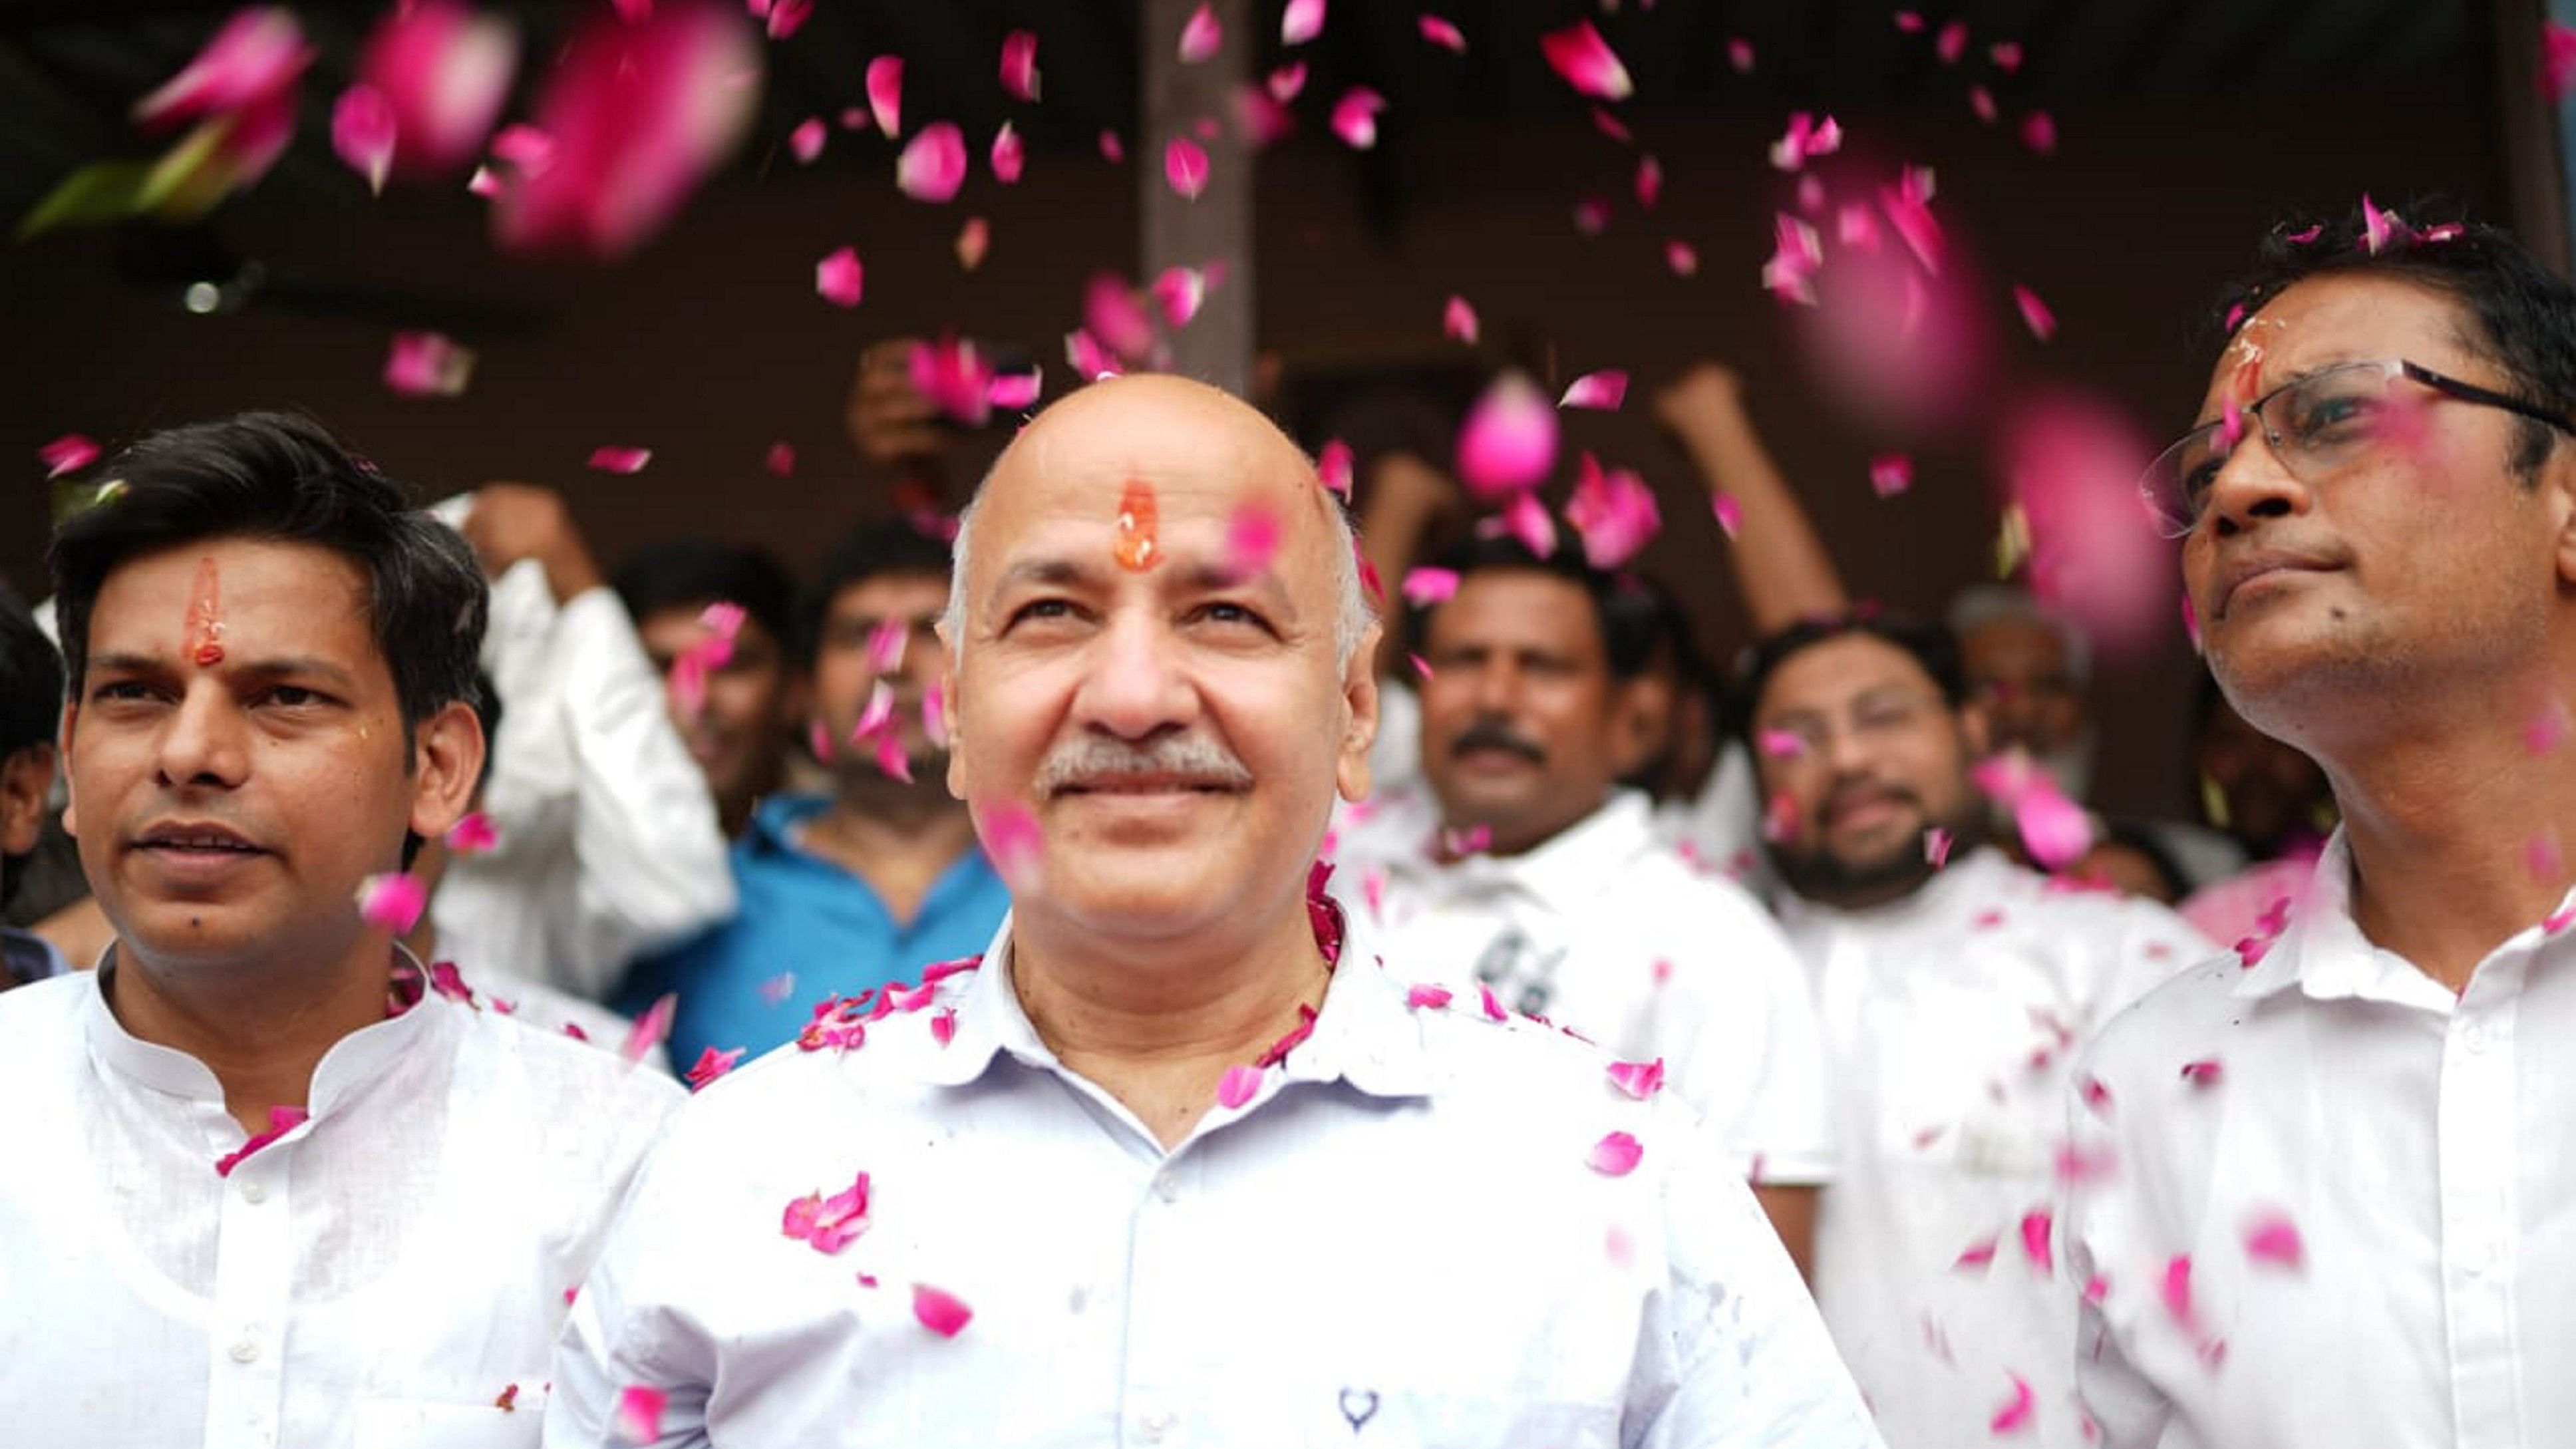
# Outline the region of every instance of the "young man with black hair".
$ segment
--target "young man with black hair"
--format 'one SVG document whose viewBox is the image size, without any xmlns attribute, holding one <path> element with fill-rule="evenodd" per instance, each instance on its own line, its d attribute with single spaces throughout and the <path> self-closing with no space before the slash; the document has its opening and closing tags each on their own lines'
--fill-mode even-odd
<svg viewBox="0 0 2576 1449">
<path fill-rule="evenodd" d="M 830 794 L 780 794 L 764 802 L 730 855 L 742 907 L 736 918 L 669 952 L 638 962 L 618 1003 L 632 1014 L 669 991 L 679 998 L 670 1045 L 673 1060 L 686 1066 L 708 1049 L 761 1053 L 796 1038 L 822 997 L 858 993 L 905 977 L 925 962 L 969 954 L 987 940 L 1008 909 L 1008 892 L 976 844 L 971 819 L 942 783 L 948 744 L 938 710 L 948 665 L 933 633 L 949 592 L 949 546 L 907 520 L 863 525 L 828 558 L 799 612 L 796 658 L 813 747 L 832 777 Z"/>
<path fill-rule="evenodd" d="M 146 437 L 105 470 L 121 487 L 57 531 L 52 554 L 69 693 L 59 728 L 83 866 L 117 939 L 99 967 L 0 996 L 0 1158 L 0 1418 L 13 1442 L 106 1449 L 208 1445 L 533 1444 L 550 1343 L 618 1198 L 679 1089 L 606 1054 L 454 1001 L 395 943 L 379 885 L 463 816 L 485 749 L 468 702 L 486 595 L 466 544 L 307 419 L 253 413 Z"/>
<path fill-rule="evenodd" d="M 1411 633 L 1429 668 L 1420 682 L 1422 786 L 1346 807 L 1336 857 L 1379 905 L 1396 950 L 1451 973 L 1441 984 L 1466 994 L 1488 989 L 1502 1007 L 1544 1016 L 1628 1059 L 1664 1062 L 1675 1088 L 1721 1131 L 1792 1251 L 1804 1263 L 1817 1185 L 1831 1177 L 1833 1154 L 1815 1019 L 1793 956 L 1760 905 L 1712 869 L 1696 869 L 1657 835 L 1646 794 L 1619 786 L 1621 774 L 1640 765 L 1651 734 L 1642 675 L 1658 634 L 1653 600 L 1631 580 L 1590 568 L 1568 550 L 1542 558 L 1511 538 L 1469 540 L 1433 564 L 1457 578 L 1455 594 L 1417 609 Z"/>
<path fill-rule="evenodd" d="M 2183 576 L 2212 673 L 2245 720 L 2321 765 L 2342 815 L 2301 901 L 2259 937 L 2162 987 L 2101 1032 L 2070 1107 L 2092 1170 L 2076 1176 L 2060 1226 L 2076 1281 L 2098 1279 L 2071 1347 L 2084 1400 L 2111 1449 L 2397 1444 L 2477 1448 L 2565 1444 L 2576 1407 L 2576 1156 L 2568 1147 L 2576 1100 L 2576 870 L 2576 745 L 2576 293 L 2499 230 L 2455 223 L 2419 230 L 2368 205 L 2349 220 L 2275 231 L 2256 274 L 2230 297 L 2197 426 L 2157 460 L 2145 483 L 2181 546 Z"/>
<path fill-rule="evenodd" d="M 793 736 L 805 712 L 790 654 L 794 586 L 784 566 L 765 550 L 702 539 L 679 539 L 637 550 L 620 563 L 611 580 L 664 687 L 671 719 L 709 783 L 727 839 L 741 839 L 759 802 L 785 785 Z M 722 605 L 739 611 L 739 618 L 709 617 L 710 607 Z"/>
<path fill-rule="evenodd" d="M 1895 1449 L 1985 1446 L 2009 1412 L 2046 1444 L 2078 1442 L 2066 1343 L 2072 1304 L 2047 1247 L 2053 1167 L 2065 1135 L 2060 1101 L 2070 1053 L 2113 1010 L 2210 948 L 2166 909 L 2101 891 L 2072 889 L 2017 864 L 1983 840 L 1987 810 L 1968 773 L 1984 746 L 1984 717 L 1969 694 L 1957 644 L 1948 630 L 1863 608 L 1788 626 L 1747 651 L 1738 667 L 1744 729 L 1767 802 L 1764 850 L 1779 881 L 1781 922 L 1804 967 L 1822 1027 L 1842 1159 L 1819 1207 L 1814 1281 L 1820 1308 Z"/>
<path fill-rule="evenodd" d="M 56 770 L 55 730 L 60 714 L 62 678 L 59 656 L 22 601 L 0 588 L 0 906 L 8 903 L 18 884 L 17 866 L 38 843 Z M 0 923 L 0 991 L 61 974 L 67 968 L 62 958 L 42 937 Z"/>
</svg>

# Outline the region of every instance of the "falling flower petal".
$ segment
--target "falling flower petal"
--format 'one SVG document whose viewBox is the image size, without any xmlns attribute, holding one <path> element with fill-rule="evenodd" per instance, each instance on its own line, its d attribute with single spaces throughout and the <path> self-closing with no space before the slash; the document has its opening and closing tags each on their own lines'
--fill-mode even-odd
<svg viewBox="0 0 2576 1449">
<path fill-rule="evenodd" d="M 1437 15 L 1423 14 L 1418 21 L 1419 33 L 1424 40 L 1463 55 L 1467 49 L 1465 37 L 1453 23 Z"/>
<path fill-rule="evenodd" d="M 427 903 L 427 888 L 417 877 L 403 873 L 369 875 L 362 881 L 357 895 L 358 907 L 362 918 L 368 925 L 400 935 L 411 932 Z"/>
<path fill-rule="evenodd" d="M 2161 1280 L 2159 1292 L 2160 1300 L 2172 1318 L 2186 1329 L 2192 1329 L 2195 1323 L 2191 1282 L 2192 1262 L 2190 1255 L 2184 1253 L 2169 1260 Z"/>
<path fill-rule="evenodd" d="M 1284 106 L 1302 92 L 1307 78 L 1307 68 L 1304 62 L 1293 62 L 1272 72 L 1265 80 L 1265 89 L 1272 99 Z"/>
<path fill-rule="evenodd" d="M 1662 1088 L 1665 1078 L 1664 1059 L 1658 1058 L 1651 1063 L 1615 1062 L 1609 1066 L 1608 1073 L 1614 1085 L 1626 1095 L 1639 1100 L 1650 1098 Z"/>
<path fill-rule="evenodd" d="M 1485 1016 L 1492 1021 L 1503 1022 L 1509 1019 L 1508 1014 L 1488 985 L 1479 982 L 1480 1006 Z"/>
<path fill-rule="evenodd" d="M 489 815 L 475 810 L 461 818 L 445 837 L 448 848 L 459 855 L 470 855 L 488 852 L 497 846 L 499 839 L 497 828 Z"/>
<path fill-rule="evenodd" d="M 1377 92 L 1365 87 L 1354 87 L 1343 95 L 1333 108 L 1330 125 L 1336 135 L 1354 149 L 1366 150 L 1374 146 L 1377 138 L 1376 116 L 1385 108 L 1386 102 Z"/>
<path fill-rule="evenodd" d="M 613 1429 L 619 1436 L 631 1444 L 648 1445 L 657 1442 L 662 1436 L 661 1423 L 667 1404 L 667 1394 L 664 1390 L 644 1385 L 629 1385 L 620 1392 L 613 1417 Z"/>
<path fill-rule="evenodd" d="M 988 801 L 972 813 L 987 856 L 1014 895 L 1034 892 L 1040 884 L 1039 869 L 1043 851 L 1043 837 L 1037 821 L 1026 808 L 1008 800 Z"/>
<path fill-rule="evenodd" d="M 2033 335 L 2043 342 L 2052 339 L 2057 325 L 2053 315 L 2041 299 L 2027 287 L 2016 285 L 2013 289 L 2014 300 L 2022 318 Z"/>
<path fill-rule="evenodd" d="M 2393 212 L 2383 211 L 2376 206 L 2365 192 L 2361 204 L 2365 227 L 2365 248 L 2372 255 L 2378 255 L 2393 241 L 2402 241 L 2410 234 L 2404 222 Z"/>
<path fill-rule="evenodd" d="M 1606 136 L 1623 144 L 1633 144 L 1634 136 L 1629 126 L 1605 106 L 1594 106 L 1591 113 L 1595 127 Z"/>
<path fill-rule="evenodd" d="M 829 129 L 820 117 L 810 117 L 792 129 L 789 139 L 790 151 L 801 164 L 809 164 L 818 158 L 824 148 Z"/>
<path fill-rule="evenodd" d="M 1406 1005 L 1410 1008 L 1445 1008 L 1453 998 L 1452 992 L 1446 988 L 1427 984 L 1415 984 L 1408 989 Z"/>
<path fill-rule="evenodd" d="M 1998 1435 L 2012 1433 L 2025 1429 L 2031 1424 L 2035 1410 L 2035 1394 L 2030 1384 L 2017 1374 L 2007 1373 L 2013 1385 L 2012 1396 L 1990 1419 L 1990 1432 Z"/>
<path fill-rule="evenodd" d="M 874 57 L 866 67 L 864 79 L 865 92 L 872 120 L 879 132 L 889 139 L 899 137 L 901 130 L 901 103 L 905 62 L 898 56 Z"/>
<path fill-rule="evenodd" d="M 745 1049 L 739 1048 L 721 1052 L 712 1046 L 707 1046 L 702 1049 L 700 1059 L 685 1073 L 685 1078 L 693 1089 L 702 1089 L 724 1075 L 737 1065 L 745 1053 Z"/>
<path fill-rule="evenodd" d="M 418 175 L 448 174 L 470 163 L 489 135 L 506 101 L 519 57 L 517 28 L 507 20 L 482 15 L 449 0 L 393 6 L 371 34 L 354 72 L 359 85 L 383 99 L 395 144 L 391 156 L 396 171 Z"/>
<path fill-rule="evenodd" d="M 1943 26 L 1936 38 L 1936 54 L 1943 64 L 1955 64 L 1964 54 L 1969 38 L 1969 29 L 1964 21 L 1954 20 Z"/>
<path fill-rule="evenodd" d="M 1558 540 L 1553 517 L 1534 491 L 1517 494 L 1506 506 L 1500 520 L 1501 530 L 1511 535 L 1533 554 L 1542 558 L 1554 555 Z"/>
<path fill-rule="evenodd" d="M 1411 569 L 1400 584 L 1400 592 L 1407 601 L 1418 608 L 1445 601 L 1454 595 L 1460 583 L 1459 575 L 1454 571 L 1437 567 L 1424 566 Z"/>
<path fill-rule="evenodd" d="M 138 123 L 156 129 L 194 119 L 229 114 L 289 91 L 314 57 L 292 13 L 282 6 L 247 8 L 234 14 L 178 74 L 138 102 L 132 114 Z"/>
<path fill-rule="evenodd" d="M 1542 35 L 1540 42 L 1545 59 L 1580 94 L 1611 101 L 1625 100 L 1633 93 L 1633 82 L 1618 57 L 1588 21 L 1580 21 L 1569 27 Z"/>
<path fill-rule="evenodd" d="M 2022 121 L 2021 138 L 2028 149 L 2042 155 L 2054 154 L 2058 145 L 2058 130 L 2052 115 L 2045 111 L 2033 111 Z"/>
<path fill-rule="evenodd" d="M 994 371 L 972 341 L 946 336 L 937 343 L 915 344 L 908 356 L 910 378 L 915 390 L 938 407 L 944 416 L 966 428 L 980 428 L 989 418 Z"/>
<path fill-rule="evenodd" d="M 2023 47 L 2019 41 L 1998 41 L 1990 45 L 1988 50 L 1989 58 L 1998 70 L 2008 74 L 2017 72 L 2023 60 Z"/>
<path fill-rule="evenodd" d="M 1642 1148 L 1637 1138 L 1625 1131 L 1615 1131 L 1606 1135 L 1594 1145 L 1587 1157 L 1587 1163 L 1593 1170 L 1607 1176 L 1618 1177 L 1627 1175 L 1635 1169 L 1642 1156 Z"/>
<path fill-rule="evenodd" d="M 2042 1274 L 2053 1274 L 2055 1266 L 2051 1241 L 2053 1215 L 2048 1209 L 2034 1209 L 2023 1216 L 2018 1226 L 2024 1255 Z"/>
<path fill-rule="evenodd" d="M 1972 112 L 1985 124 L 1993 124 L 1998 116 L 1998 108 L 1990 90 L 1982 84 L 1972 84 L 1968 89 L 1967 94 Z"/>
<path fill-rule="evenodd" d="M 215 1169 L 220 1177 L 226 1177 L 245 1160 L 275 1143 L 310 1118 L 308 1109 L 292 1106 L 271 1106 L 270 1111 L 270 1126 L 267 1131 L 250 1136 L 241 1147 L 217 1159 Z"/>
<path fill-rule="evenodd" d="M 341 160 L 365 177 L 371 192 L 380 194 L 392 166 L 397 142 L 397 121 L 390 103 L 378 90 L 362 83 L 346 89 L 334 104 L 330 134 L 334 150 Z"/>
<path fill-rule="evenodd" d="M 824 257 L 815 267 L 816 292 L 824 299 L 844 308 L 853 308 L 860 304 L 863 291 L 863 266 L 853 247 L 844 246 Z"/>
<path fill-rule="evenodd" d="M 1892 497 L 1910 489 L 1913 479 L 1913 465 L 1909 455 L 1898 453 L 1874 457 L 1870 465 L 1870 475 L 1873 491 L 1881 498 Z"/>
<path fill-rule="evenodd" d="M 1097 144 L 1102 157 L 1114 164 L 1125 160 L 1125 149 L 1123 141 L 1113 129 L 1103 129 L 1099 134 Z"/>
<path fill-rule="evenodd" d="M 1727 43 L 1727 52 L 1730 65 L 1738 74 L 1750 74 L 1754 68 L 1756 61 L 1755 47 L 1750 40 L 1742 37 L 1732 37 Z"/>
<path fill-rule="evenodd" d="M 1628 380 L 1627 372 L 1619 370 L 1605 370 L 1579 376 L 1567 388 L 1558 403 L 1559 408 L 1583 408 L 1616 411 L 1623 402 Z"/>
<path fill-rule="evenodd" d="M 1226 1068 L 1216 1089 L 1219 1105 L 1229 1109 L 1239 1109 L 1249 1102 L 1257 1092 L 1262 1079 L 1262 1072 L 1254 1068 L 1238 1065 Z"/>
<path fill-rule="evenodd" d="M 1823 251 L 1820 238 L 1812 224 L 1787 213 L 1775 213 L 1775 252 L 1761 272 L 1762 285 L 1780 299 L 1815 306 L 1818 300 L 1812 280 L 1822 267 Z"/>
<path fill-rule="evenodd" d="M 865 662 L 870 675 L 888 675 L 901 668 L 911 631 L 911 621 L 903 618 L 890 618 L 870 628 L 865 643 Z"/>
<path fill-rule="evenodd" d="M 677 1001 L 676 993 L 665 993 L 635 1020 L 620 1048 L 620 1055 L 630 1063 L 640 1062 L 668 1038 L 674 1019 Z"/>
<path fill-rule="evenodd" d="M 474 352 L 435 332 L 404 332 L 393 335 L 382 379 L 389 390 L 403 397 L 454 397 L 462 394 L 469 384 L 477 357 Z"/>
<path fill-rule="evenodd" d="M 1202 3 L 1186 20 L 1179 36 L 1178 54 L 1183 63 L 1203 62 L 1217 54 L 1222 44 L 1222 27 L 1210 3 Z"/>
<path fill-rule="evenodd" d="M 2082 807 L 2060 793 L 2043 773 L 2013 805 L 2016 826 L 2033 861 L 2052 871 L 2073 864 L 2091 847 L 2093 828 Z"/>
<path fill-rule="evenodd" d="M 1197 314 L 1204 301 L 1207 285 L 1207 274 L 1198 268 L 1176 266 L 1167 269 L 1156 278 L 1149 289 L 1162 311 L 1166 324 L 1175 329 L 1185 327 Z"/>
<path fill-rule="evenodd" d="M 970 272 L 978 269 L 988 253 L 990 244 L 990 225 L 986 218 L 979 216 L 970 218 L 961 226 L 954 248 L 961 269 Z"/>
<path fill-rule="evenodd" d="M 1167 144 L 1165 165 L 1166 179 L 1174 192 L 1193 201 L 1204 191 L 1208 180 L 1208 158 L 1204 148 L 1187 138 L 1176 138 Z"/>
<path fill-rule="evenodd" d="M 913 1286 L 913 1311 L 916 1318 L 923 1326 L 945 1338 L 953 1338 L 967 1326 L 973 1313 L 962 1300 L 949 1293 L 930 1285 L 917 1283 Z"/>
<path fill-rule="evenodd" d="M 2297 1271 L 2304 1266 L 2304 1248 L 2301 1234 L 2289 1217 L 2275 1208 L 2257 1214 L 2247 1225 L 2245 1235 L 2246 1251 L 2251 1262 Z"/>
<path fill-rule="evenodd" d="M 72 433 L 61 436 L 37 449 L 37 457 L 46 467 L 48 481 L 85 468 L 100 456 L 101 449 L 93 440 L 81 434 Z"/>
<path fill-rule="evenodd" d="M 1471 345 L 1477 343 L 1480 333 L 1479 319 L 1473 307 L 1461 296 L 1452 294 L 1444 305 L 1443 322 L 1444 333 L 1452 339 Z"/>
<path fill-rule="evenodd" d="M 590 455 L 587 466 L 595 470 L 625 475 L 640 473 L 651 462 L 652 450 L 645 448 L 610 445 L 598 448 Z"/>
<path fill-rule="evenodd" d="M 962 133 L 955 124 L 943 121 L 924 126 L 904 148 L 897 160 L 897 187 L 913 199 L 933 203 L 944 203 L 953 199 L 965 181 L 968 162 Z"/>
<path fill-rule="evenodd" d="M 1231 580 L 1247 580 L 1260 576 L 1269 566 L 1281 545 L 1282 523 L 1275 512 L 1256 504 L 1247 504 L 1235 512 L 1228 522 L 1222 575 Z"/>
<path fill-rule="evenodd" d="M 990 164 L 997 179 L 1005 184 L 1017 183 L 1023 173 L 1025 162 L 1025 147 L 1010 122 L 1005 121 L 997 132 L 990 148 Z"/>
<path fill-rule="evenodd" d="M 1555 411 L 1528 376 L 1515 371 L 1503 374 L 1486 391 L 1466 416 L 1456 447 L 1458 471 L 1468 490 L 1482 501 L 1495 502 L 1541 483 L 1554 465 L 1560 432 Z"/>
<path fill-rule="evenodd" d="M 2576 76 L 2576 28 L 2554 21 L 2543 21 L 2540 66 L 2540 87 L 2544 99 L 2554 108 L 2564 100 L 2569 91 L 2571 76 Z"/>
<path fill-rule="evenodd" d="M 1658 159 L 1650 154 L 1641 158 L 1635 178 L 1635 193 L 1640 206 L 1652 208 L 1659 198 L 1663 182 L 1663 171 Z"/>
<path fill-rule="evenodd" d="M 1281 35 L 1283 44 L 1293 46 L 1311 41 L 1320 33 L 1326 18 L 1326 0 L 1288 0 L 1282 14 Z"/>
<path fill-rule="evenodd" d="M 1742 525 L 1741 504 L 1725 494 L 1713 494 L 1712 499 L 1712 514 L 1727 538 L 1733 541 L 1739 533 Z"/>
<path fill-rule="evenodd" d="M 1577 201 L 1573 209 L 1573 220 L 1578 232 L 1586 236 L 1599 236 L 1606 230 L 1610 216 L 1610 206 L 1606 200 L 1596 197 L 1588 197 Z"/>
<path fill-rule="evenodd" d="M 1037 36 L 1029 30 L 1014 30 L 1005 36 L 1001 46 L 999 71 L 1001 85 L 1008 94 L 1022 102 L 1036 102 L 1040 96 L 1040 76 L 1036 64 Z"/>
<path fill-rule="evenodd" d="M 1936 826 L 1927 829 L 1924 844 L 1926 862 L 1936 869 L 1945 867 L 1954 844 L 1953 837 L 1946 829 Z"/>
<path fill-rule="evenodd" d="M 1594 569 L 1611 570 L 1628 565 L 1660 529 L 1660 513 L 1652 491 L 1636 473 L 1622 469 L 1602 470 L 1591 454 L 1586 452 L 1566 514 L 1582 540 L 1586 560 Z"/>
<path fill-rule="evenodd" d="M 1043 383 L 1043 369 L 1032 362 L 1027 373 L 996 373 L 987 389 L 988 402 L 995 408 L 1017 411 L 1031 407 L 1041 395 Z"/>
</svg>

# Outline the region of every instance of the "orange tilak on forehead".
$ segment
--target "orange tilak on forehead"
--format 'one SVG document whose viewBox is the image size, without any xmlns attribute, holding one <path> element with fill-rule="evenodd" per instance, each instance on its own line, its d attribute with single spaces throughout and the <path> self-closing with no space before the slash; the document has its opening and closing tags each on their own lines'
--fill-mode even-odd
<svg viewBox="0 0 2576 1449">
<path fill-rule="evenodd" d="M 200 667 L 212 667 L 221 663 L 225 656 L 222 638 L 225 628 L 220 609 L 218 566 L 210 555 L 201 561 L 183 619 L 182 656 Z"/>
<path fill-rule="evenodd" d="M 1130 480 L 1123 488 L 1119 503 L 1113 552 L 1116 562 L 1123 568 L 1133 572 L 1143 572 L 1155 566 L 1161 559 L 1158 537 L 1158 514 L 1155 496 L 1151 486 L 1139 480 Z"/>
</svg>

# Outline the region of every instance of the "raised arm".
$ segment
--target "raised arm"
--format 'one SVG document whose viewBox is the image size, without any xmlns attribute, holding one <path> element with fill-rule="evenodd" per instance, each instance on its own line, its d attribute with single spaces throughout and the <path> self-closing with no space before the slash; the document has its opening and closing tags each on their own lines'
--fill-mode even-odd
<svg viewBox="0 0 2576 1449">
<path fill-rule="evenodd" d="M 1653 399 L 1656 417 L 1673 435 L 1714 497 L 1730 500 L 1740 515 L 1732 558 L 1749 619 L 1757 635 L 1766 635 L 1810 615 L 1841 612 L 1850 602 L 1844 584 L 1790 485 L 1771 458 L 1742 402 L 1740 376 L 1720 363 L 1702 362 L 1659 390 Z"/>
</svg>

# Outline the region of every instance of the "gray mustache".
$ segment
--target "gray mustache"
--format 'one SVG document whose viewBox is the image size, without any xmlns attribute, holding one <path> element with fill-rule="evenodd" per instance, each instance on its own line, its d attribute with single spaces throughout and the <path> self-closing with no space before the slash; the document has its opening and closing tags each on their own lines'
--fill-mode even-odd
<svg viewBox="0 0 2576 1449">
<path fill-rule="evenodd" d="M 1214 741 L 1192 735 L 1166 736 L 1141 745 L 1097 735 L 1083 737 L 1056 750 L 1040 765 L 1034 784 L 1039 791 L 1049 794 L 1135 776 L 1172 775 L 1194 782 L 1233 788 L 1250 787 L 1254 777 L 1235 755 Z"/>
</svg>

